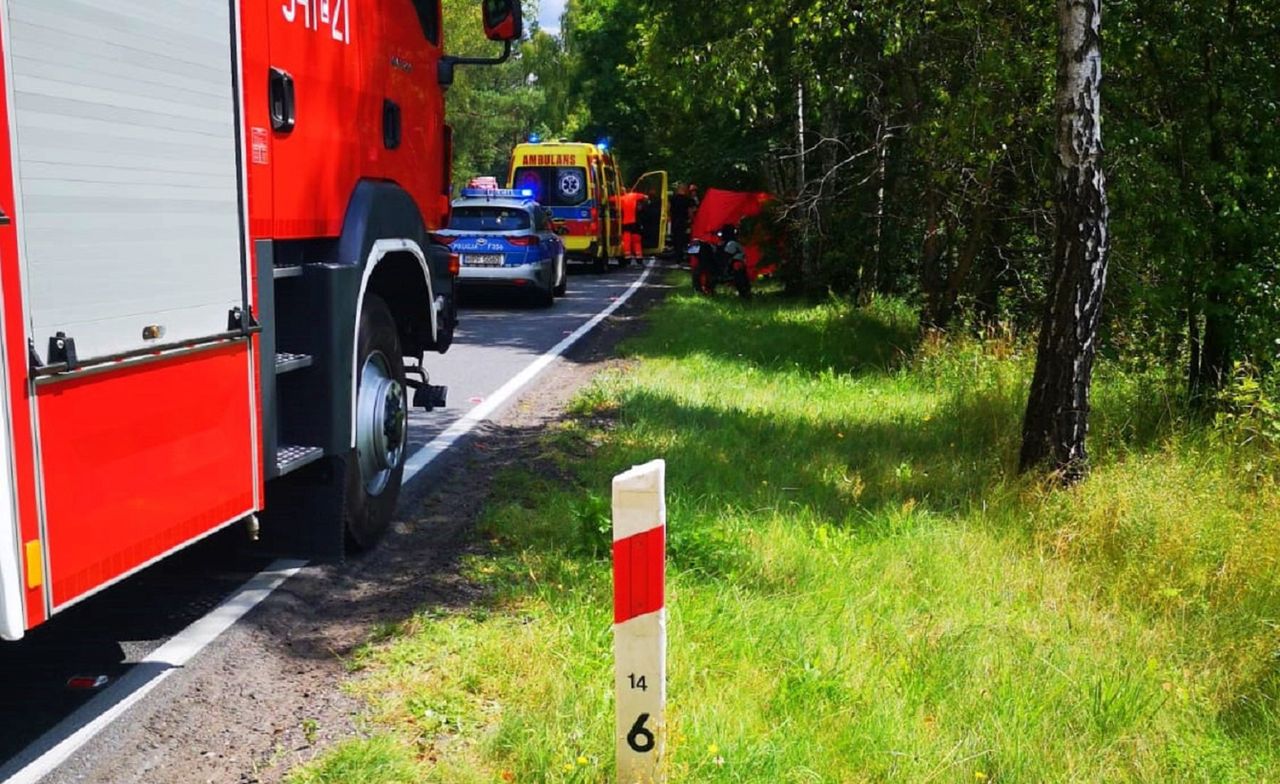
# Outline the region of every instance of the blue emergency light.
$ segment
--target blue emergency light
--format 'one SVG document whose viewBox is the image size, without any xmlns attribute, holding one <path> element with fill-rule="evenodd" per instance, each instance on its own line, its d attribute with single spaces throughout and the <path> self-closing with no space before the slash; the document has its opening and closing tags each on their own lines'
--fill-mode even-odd
<svg viewBox="0 0 1280 784">
<path fill-rule="evenodd" d="M 534 132 L 529 134 L 527 139 L 528 143 L 533 144 L 540 144 L 542 141 L 542 136 L 538 133 Z"/>
<path fill-rule="evenodd" d="M 462 191 L 462 197 L 467 198 L 530 200 L 535 196 L 533 189 L 499 189 L 467 188 Z"/>
</svg>

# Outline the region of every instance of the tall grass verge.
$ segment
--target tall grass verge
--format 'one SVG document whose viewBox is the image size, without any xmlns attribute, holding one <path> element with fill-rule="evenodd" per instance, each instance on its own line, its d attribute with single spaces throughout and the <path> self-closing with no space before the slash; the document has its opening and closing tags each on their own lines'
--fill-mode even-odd
<svg viewBox="0 0 1280 784">
<path fill-rule="evenodd" d="M 421 782 L 599 782 L 612 780 L 611 616 L 607 488 L 612 474 L 660 455 L 668 460 L 670 539 L 670 770 L 672 782 L 1262 782 L 1279 780 L 1280 501 L 1275 464 L 1260 447 L 1190 420 L 1169 379 L 1105 364 L 1099 370 L 1093 440 L 1094 474 L 1082 487 L 1061 492 L 1013 471 L 1031 358 L 1013 339 L 919 341 L 912 313 L 899 303 L 801 305 L 765 295 L 752 304 L 675 296 L 651 315 L 648 332 L 625 347 L 634 364 L 601 378 L 578 399 L 570 419 L 546 436 L 547 463 L 507 474 L 480 530 L 491 552 L 466 562 L 467 575 L 489 588 L 489 600 L 467 611 L 419 615 L 357 656 L 352 688 L 367 698 L 375 739 L 355 742 L 295 776 L 297 782 L 347 781 L 325 773 L 337 761 L 391 748 Z"/>
</svg>

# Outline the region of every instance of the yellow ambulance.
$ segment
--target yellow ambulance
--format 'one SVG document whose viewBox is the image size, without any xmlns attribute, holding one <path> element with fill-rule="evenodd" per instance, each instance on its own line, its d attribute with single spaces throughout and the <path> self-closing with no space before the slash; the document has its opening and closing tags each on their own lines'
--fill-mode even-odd
<svg viewBox="0 0 1280 784">
<path fill-rule="evenodd" d="M 620 224 L 617 199 L 622 192 L 619 168 L 607 147 L 583 143 L 557 142 L 520 144 L 514 151 L 510 171 L 510 187 L 515 190 L 532 191 L 532 197 L 551 212 L 556 221 L 564 226 L 563 240 L 569 260 L 581 263 L 591 263 L 598 272 L 606 271 L 610 260 L 622 256 L 622 228 Z"/>
</svg>

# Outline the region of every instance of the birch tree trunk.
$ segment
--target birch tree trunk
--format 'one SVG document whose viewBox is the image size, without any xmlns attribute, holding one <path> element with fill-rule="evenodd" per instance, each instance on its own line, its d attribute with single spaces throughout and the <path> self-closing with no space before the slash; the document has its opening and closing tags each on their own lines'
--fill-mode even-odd
<svg viewBox="0 0 1280 784">
<path fill-rule="evenodd" d="M 1067 484 L 1081 479 L 1089 468 L 1086 447 L 1090 405 L 1090 390 L 1109 255 L 1109 212 L 1103 163 L 1100 86 L 1102 75 L 1101 42 L 1101 0 L 1059 0 L 1060 42 L 1058 60 L 1056 112 L 1058 116 L 1056 198 L 1057 234 L 1047 303 L 1038 350 L 1036 367 L 1024 424 L 1021 467 L 1024 471 L 1043 466 L 1059 474 Z"/>
</svg>

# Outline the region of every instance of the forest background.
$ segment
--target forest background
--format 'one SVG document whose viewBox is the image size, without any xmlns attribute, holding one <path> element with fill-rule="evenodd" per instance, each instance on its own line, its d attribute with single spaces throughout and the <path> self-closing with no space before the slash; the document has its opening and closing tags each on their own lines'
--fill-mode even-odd
<svg viewBox="0 0 1280 784">
<path fill-rule="evenodd" d="M 550 138 L 611 141 L 628 173 L 667 168 L 676 181 L 716 187 L 767 189 L 781 196 L 779 216 L 792 240 L 782 275 L 791 291 L 856 298 L 903 297 L 917 305 L 926 329 L 1029 333 L 1039 326 L 1055 233 L 1053 199 L 1057 19 L 1053 5 L 1012 0 L 893 0 L 872 4 L 831 0 L 758 0 L 730 3 L 688 3 L 675 0 L 569 0 L 558 37 L 533 27 L 517 58 L 503 68 L 465 71 L 451 93 L 450 115 L 459 139 L 456 169 L 460 182 L 475 174 L 504 175 L 510 148 L 534 131 Z M 1114 0 L 1103 10 L 1104 118 L 1111 205 L 1111 265 L 1101 343 L 1104 358 L 1164 373 L 1171 393 L 1193 402 L 1213 401 L 1236 378 L 1270 377 L 1280 355 L 1280 72 L 1280 5 L 1258 0 Z M 478 4 L 468 0 L 445 0 L 451 34 L 474 32 Z M 466 38 L 450 40 L 455 52 L 484 46 Z"/>
</svg>

